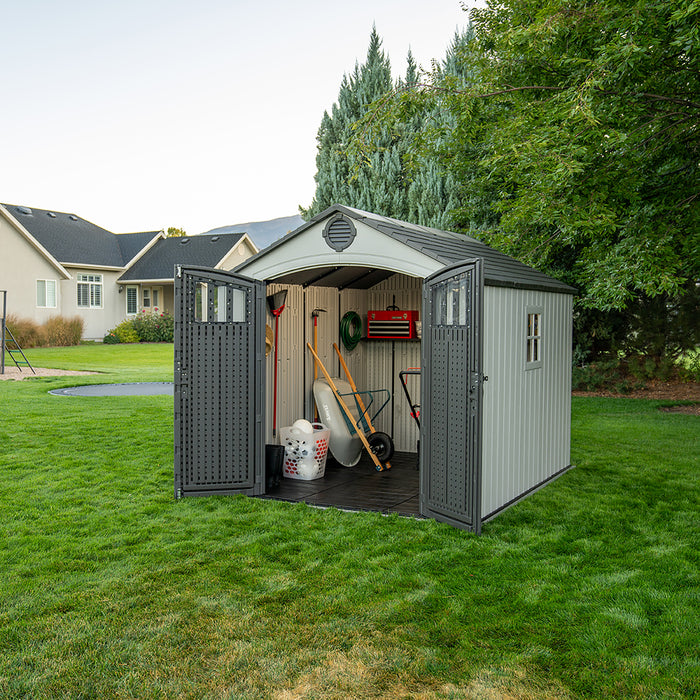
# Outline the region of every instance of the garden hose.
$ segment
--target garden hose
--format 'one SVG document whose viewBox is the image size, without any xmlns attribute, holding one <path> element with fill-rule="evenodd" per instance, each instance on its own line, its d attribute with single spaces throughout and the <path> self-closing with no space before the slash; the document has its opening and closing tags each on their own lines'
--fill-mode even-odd
<svg viewBox="0 0 700 700">
<path fill-rule="evenodd" d="M 355 311 L 348 311 L 342 318 L 340 322 L 340 338 L 345 348 L 349 351 L 353 351 L 361 339 L 362 331 L 362 324 L 360 316 Z"/>
</svg>

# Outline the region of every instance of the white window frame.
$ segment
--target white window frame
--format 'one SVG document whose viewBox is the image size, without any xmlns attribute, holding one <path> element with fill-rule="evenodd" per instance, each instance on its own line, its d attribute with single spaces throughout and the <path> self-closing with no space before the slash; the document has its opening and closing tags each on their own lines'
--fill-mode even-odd
<svg viewBox="0 0 700 700">
<path fill-rule="evenodd" d="M 138 314 L 139 306 L 139 302 L 138 285 L 127 285 L 125 298 L 126 304 L 126 316 L 133 316 Z M 132 311 L 129 310 L 129 295 L 131 291 L 135 296 L 135 301 L 134 310 Z"/>
<path fill-rule="evenodd" d="M 526 309 L 525 324 L 525 370 L 540 369 L 543 365 L 543 309 L 541 306 L 528 306 Z"/>
<path fill-rule="evenodd" d="M 103 274 L 88 274 L 82 273 L 77 275 L 77 307 L 83 309 L 103 309 Z"/>
<path fill-rule="evenodd" d="M 163 287 L 159 286 L 142 287 L 142 308 L 150 312 L 156 309 L 162 312 Z"/>
<path fill-rule="evenodd" d="M 36 304 L 37 308 L 57 308 L 57 301 L 58 289 L 56 280 L 44 279 L 36 279 Z M 43 287 L 43 291 L 40 295 L 40 291 Z"/>
</svg>

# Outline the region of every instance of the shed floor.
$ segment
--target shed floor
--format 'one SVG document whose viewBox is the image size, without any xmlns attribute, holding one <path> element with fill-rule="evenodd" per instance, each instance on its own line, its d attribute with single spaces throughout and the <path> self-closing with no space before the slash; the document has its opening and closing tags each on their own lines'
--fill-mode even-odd
<svg viewBox="0 0 700 700">
<path fill-rule="evenodd" d="M 284 478 L 279 486 L 261 498 L 294 502 L 303 502 L 311 505 L 351 510 L 360 510 L 419 517 L 419 473 L 416 453 L 396 452 L 391 461 L 392 469 L 380 472 L 376 471 L 370 458 L 364 453 L 359 463 L 354 467 L 343 467 L 329 457 L 323 478 L 307 481 Z"/>
</svg>

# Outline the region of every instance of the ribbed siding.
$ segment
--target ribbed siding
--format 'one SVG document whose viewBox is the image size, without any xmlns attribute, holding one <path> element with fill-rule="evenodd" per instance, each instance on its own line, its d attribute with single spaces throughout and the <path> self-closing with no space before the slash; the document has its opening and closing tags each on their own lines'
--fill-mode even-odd
<svg viewBox="0 0 700 700">
<path fill-rule="evenodd" d="M 484 373 L 490 378 L 484 387 L 483 418 L 482 517 L 487 516 L 570 465 L 571 316 L 571 299 L 570 295 L 492 287 L 486 287 L 484 297 Z M 542 368 L 525 369 L 525 344 L 527 307 L 540 307 L 542 314 Z"/>
</svg>

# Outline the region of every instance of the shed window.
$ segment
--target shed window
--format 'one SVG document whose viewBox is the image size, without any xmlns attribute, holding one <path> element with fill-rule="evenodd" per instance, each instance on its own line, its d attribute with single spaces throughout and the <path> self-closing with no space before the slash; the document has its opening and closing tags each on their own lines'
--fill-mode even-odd
<svg viewBox="0 0 700 700">
<path fill-rule="evenodd" d="M 223 285 L 218 285 L 211 283 L 199 282 L 195 290 L 195 321 L 201 323 L 218 323 L 231 322 L 235 323 L 246 322 L 246 291 Z"/>
<path fill-rule="evenodd" d="M 527 309 L 527 316 L 526 349 L 526 368 L 532 369 L 542 366 L 542 314 L 540 309 Z"/>
</svg>

